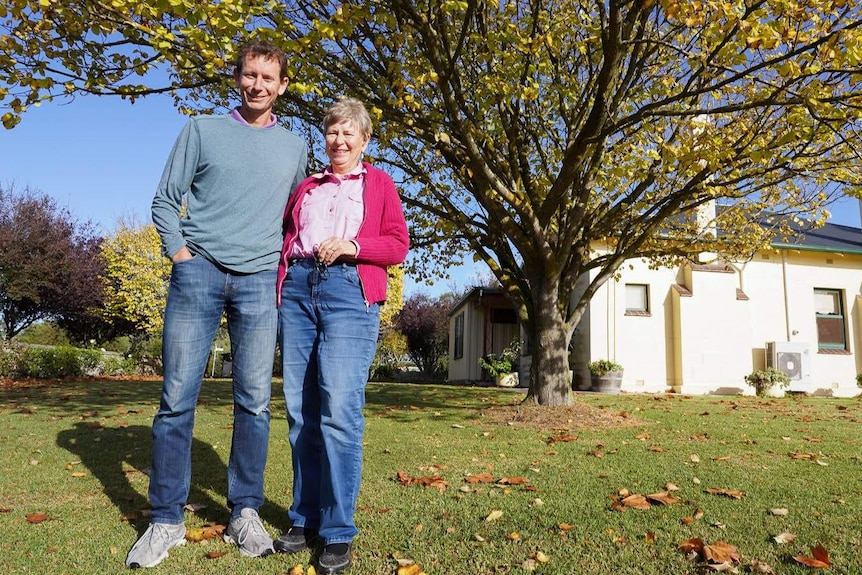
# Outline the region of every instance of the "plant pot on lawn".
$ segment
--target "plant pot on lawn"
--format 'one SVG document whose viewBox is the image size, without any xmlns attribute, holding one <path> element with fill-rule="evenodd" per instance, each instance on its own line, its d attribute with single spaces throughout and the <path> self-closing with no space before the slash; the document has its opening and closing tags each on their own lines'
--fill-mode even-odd
<svg viewBox="0 0 862 575">
<path fill-rule="evenodd" d="M 745 376 L 745 382 L 754 387 L 757 397 L 783 397 L 785 394 L 785 388 L 790 384 L 790 378 L 782 372 L 774 368 L 769 367 L 764 370 L 756 370 Z"/>
<path fill-rule="evenodd" d="M 623 370 L 623 366 L 610 360 L 597 360 L 589 363 L 589 369 L 591 376 L 591 391 L 595 392 L 611 394 L 619 394 L 621 389 Z"/>
</svg>

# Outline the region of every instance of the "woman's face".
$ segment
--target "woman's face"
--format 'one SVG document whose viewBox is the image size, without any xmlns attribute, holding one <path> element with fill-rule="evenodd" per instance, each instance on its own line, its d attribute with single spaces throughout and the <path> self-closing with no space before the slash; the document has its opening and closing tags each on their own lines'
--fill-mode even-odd
<svg viewBox="0 0 862 575">
<path fill-rule="evenodd" d="M 325 134 L 326 144 L 326 153 L 330 161 L 332 171 L 339 174 L 348 173 L 356 167 L 369 141 L 369 137 L 361 132 L 352 121 L 346 120 L 328 127 Z"/>
</svg>

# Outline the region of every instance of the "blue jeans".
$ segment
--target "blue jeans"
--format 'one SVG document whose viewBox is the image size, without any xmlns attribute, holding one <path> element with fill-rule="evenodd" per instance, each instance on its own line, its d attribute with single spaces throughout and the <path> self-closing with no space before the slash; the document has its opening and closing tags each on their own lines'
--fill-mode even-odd
<svg viewBox="0 0 862 575">
<path fill-rule="evenodd" d="M 354 516 L 361 478 L 364 419 L 365 387 L 376 348 L 379 328 L 379 304 L 365 305 L 355 265 L 338 264 L 320 270 L 312 260 L 299 260 L 291 264 L 282 288 L 282 300 L 279 312 L 279 340 L 283 357 L 285 398 L 293 467 L 293 501 L 288 513 L 292 525 L 317 530 L 326 544 L 352 541 L 357 533 Z"/>
<path fill-rule="evenodd" d="M 187 501 L 191 476 L 191 450 L 195 410 L 211 347 L 223 314 L 227 315 L 232 357 L 234 416 L 233 434 L 228 469 L 228 504 L 234 518 L 246 507 L 257 509 L 263 504 L 263 481 L 268 445 L 272 375 L 277 328 L 277 309 L 275 303 L 275 270 L 244 275 L 225 272 L 201 256 L 173 264 L 163 334 L 164 381 L 159 409 L 153 421 L 153 449 L 149 493 L 153 522 L 176 524 L 183 523 L 183 507 Z"/>
</svg>

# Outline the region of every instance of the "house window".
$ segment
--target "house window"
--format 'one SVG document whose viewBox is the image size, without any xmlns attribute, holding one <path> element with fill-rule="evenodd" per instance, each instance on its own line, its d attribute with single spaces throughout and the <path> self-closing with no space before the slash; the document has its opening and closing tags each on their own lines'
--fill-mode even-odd
<svg viewBox="0 0 862 575">
<path fill-rule="evenodd" d="M 649 290 L 647 284 L 625 284 L 626 310 L 626 315 L 645 316 L 650 316 L 649 299 Z"/>
<path fill-rule="evenodd" d="M 454 348 L 453 353 L 454 359 L 462 359 L 464 351 L 464 314 L 463 312 L 455 317 L 454 332 Z"/>
<path fill-rule="evenodd" d="M 814 289 L 816 319 L 818 338 L 818 348 L 823 350 L 836 349 L 846 350 L 845 327 L 845 321 L 842 291 L 833 289 Z"/>
</svg>

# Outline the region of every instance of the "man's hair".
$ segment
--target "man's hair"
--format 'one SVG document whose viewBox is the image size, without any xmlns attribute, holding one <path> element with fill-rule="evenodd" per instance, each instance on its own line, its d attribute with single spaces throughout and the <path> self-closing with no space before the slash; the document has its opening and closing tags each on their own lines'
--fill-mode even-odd
<svg viewBox="0 0 862 575">
<path fill-rule="evenodd" d="M 261 40 L 250 40 L 241 46 L 235 61 L 235 65 L 234 74 L 238 75 L 241 74 L 243 65 L 247 56 L 262 57 L 266 60 L 270 60 L 274 59 L 278 62 L 280 70 L 280 79 L 287 77 L 287 57 L 281 49 L 269 42 Z"/>
<path fill-rule="evenodd" d="M 342 97 L 330 106 L 326 112 L 323 121 L 323 127 L 325 132 L 332 125 L 346 121 L 352 122 L 361 132 L 365 136 L 370 136 L 372 131 L 372 122 L 366 108 L 362 102 L 354 98 L 346 97 Z"/>
</svg>

